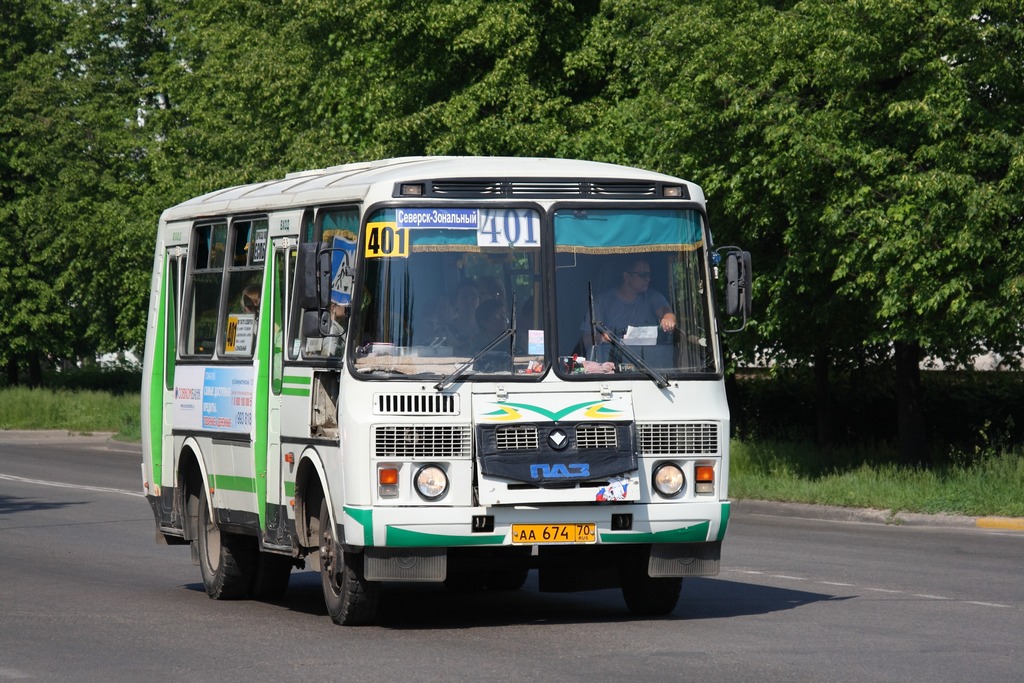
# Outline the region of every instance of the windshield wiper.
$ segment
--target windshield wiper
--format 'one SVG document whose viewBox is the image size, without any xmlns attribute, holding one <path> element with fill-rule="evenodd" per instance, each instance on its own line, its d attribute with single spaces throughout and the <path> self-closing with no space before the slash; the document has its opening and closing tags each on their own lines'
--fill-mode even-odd
<svg viewBox="0 0 1024 683">
<path fill-rule="evenodd" d="M 442 391 L 460 378 L 465 372 L 502 341 L 511 338 L 509 356 L 510 368 L 514 362 L 514 349 L 516 320 L 515 305 L 515 297 L 513 293 L 512 304 L 512 310 L 508 327 L 487 344 L 465 363 L 434 385 L 435 390 Z"/>
<path fill-rule="evenodd" d="M 660 388 L 664 388 L 669 385 L 669 381 L 660 373 L 652 367 L 638 355 L 627 345 L 615 335 L 613 331 L 602 323 L 598 321 L 593 324 L 598 332 L 606 336 L 611 343 L 625 356 L 646 374 Z"/>
<path fill-rule="evenodd" d="M 639 368 L 660 388 L 666 388 L 670 382 L 660 373 L 649 365 L 637 354 L 633 351 L 609 328 L 601 322 L 594 319 L 594 300 L 592 288 L 588 282 L 589 305 L 591 326 L 592 350 L 597 348 L 598 340 L 597 332 L 607 337 L 608 341 Z"/>
</svg>

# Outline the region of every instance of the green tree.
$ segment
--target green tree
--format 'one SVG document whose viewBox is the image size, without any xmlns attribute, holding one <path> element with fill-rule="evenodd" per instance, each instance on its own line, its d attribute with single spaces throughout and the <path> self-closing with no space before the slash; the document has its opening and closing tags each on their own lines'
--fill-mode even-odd
<svg viewBox="0 0 1024 683">
<path fill-rule="evenodd" d="M 329 113 L 334 137 L 356 146 L 363 157 L 415 154 L 552 155 L 559 152 L 568 136 L 563 118 L 569 104 L 562 65 L 565 55 L 579 44 L 582 34 L 579 27 L 597 10 L 597 2 L 486 0 L 434 0 L 412 4 L 389 0 L 355 0 L 344 4 L 329 42 L 335 58 L 317 88 L 317 96 Z"/>
<path fill-rule="evenodd" d="M 0 268 L 4 270 L 0 331 L 10 379 L 16 380 L 19 363 L 27 366 L 31 385 L 41 383 L 41 363 L 92 357 L 96 352 L 141 345 L 145 309 L 138 284 L 148 278 L 153 228 L 140 223 L 138 189 L 146 177 L 149 139 L 142 123 L 140 93 L 146 77 L 142 67 L 147 52 L 159 47 L 150 30 L 148 2 L 39 1 L 20 4 L 6 25 L 0 136 L 4 242 L 0 247 Z"/>
<path fill-rule="evenodd" d="M 983 10 L 951 2 L 753 2 L 676 3 L 670 2 L 606 2 L 583 47 L 567 64 L 606 84 L 597 98 L 577 105 L 580 150 L 694 177 L 708 189 L 714 220 L 722 232 L 753 247 L 759 278 L 756 293 L 759 314 L 746 348 L 776 359 L 828 366 L 826 359 L 856 360 L 893 354 L 898 377 L 902 451 L 909 461 L 926 460 L 921 429 L 918 364 L 923 354 L 960 361 L 986 347 L 1014 354 L 1020 347 L 1020 258 L 1011 247 L 1020 238 L 1022 209 L 1020 183 L 1022 31 L 1018 2 L 988 3 Z"/>
<path fill-rule="evenodd" d="M 338 3 L 292 0 L 212 0 L 198 4 L 160 0 L 157 26 L 167 38 L 168 50 L 156 54 L 146 63 L 153 82 L 152 101 L 147 123 L 162 140 L 155 165 L 153 182 L 172 191 L 169 203 L 227 186 L 278 177 L 289 171 L 352 161 L 358 151 L 332 135 L 314 84 L 333 66 L 327 45 L 329 32 L 337 20 Z"/>
</svg>

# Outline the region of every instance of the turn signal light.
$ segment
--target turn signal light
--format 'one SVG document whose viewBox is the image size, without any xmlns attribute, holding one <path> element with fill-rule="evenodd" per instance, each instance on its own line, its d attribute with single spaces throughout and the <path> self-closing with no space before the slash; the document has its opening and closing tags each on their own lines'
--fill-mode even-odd
<svg viewBox="0 0 1024 683">
<path fill-rule="evenodd" d="M 399 492 L 399 469 L 391 467 L 383 467 L 378 469 L 378 489 L 380 497 L 397 497 Z"/>
<path fill-rule="evenodd" d="M 695 484 L 695 492 L 699 494 L 714 493 L 714 467 L 710 465 L 697 465 L 694 470 Z"/>
</svg>

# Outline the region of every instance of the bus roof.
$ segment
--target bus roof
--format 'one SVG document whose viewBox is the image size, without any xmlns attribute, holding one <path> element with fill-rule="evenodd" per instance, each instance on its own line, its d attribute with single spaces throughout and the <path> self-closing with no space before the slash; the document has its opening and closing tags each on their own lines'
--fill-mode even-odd
<svg viewBox="0 0 1024 683">
<path fill-rule="evenodd" d="M 405 157 L 368 162 L 354 163 L 287 174 L 284 178 L 221 189 L 186 201 L 166 210 L 162 218 L 165 222 L 212 215 L 261 211 L 308 205 L 391 198 L 395 183 L 415 181 L 460 180 L 487 180 L 493 185 L 511 179 L 614 181 L 639 182 L 636 193 L 643 192 L 643 183 L 661 183 L 685 186 L 691 199 L 703 201 L 703 193 L 699 187 L 682 179 L 649 171 L 607 163 L 566 159 L 506 157 Z M 487 197 L 483 191 L 476 198 L 505 199 L 526 198 L 526 194 L 513 197 L 492 191 Z M 582 198 L 606 199 L 615 197 L 594 195 Z M 553 191 L 565 193 L 564 186 Z M 456 198 L 468 199 L 464 192 Z M 563 194 L 565 199 L 573 198 L 572 194 Z"/>
</svg>

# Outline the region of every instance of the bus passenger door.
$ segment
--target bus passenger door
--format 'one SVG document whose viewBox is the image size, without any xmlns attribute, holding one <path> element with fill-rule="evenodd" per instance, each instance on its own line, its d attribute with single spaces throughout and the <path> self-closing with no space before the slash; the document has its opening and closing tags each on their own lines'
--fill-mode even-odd
<svg viewBox="0 0 1024 683">
<path fill-rule="evenodd" d="M 153 477 L 160 493 L 162 524 L 168 524 L 173 513 L 176 456 L 173 441 L 172 430 L 175 395 L 175 374 L 180 310 L 186 261 L 186 250 L 180 246 L 168 249 L 164 282 L 162 322 L 164 326 L 163 341 L 157 352 L 162 350 L 163 384 L 160 423 L 151 425 L 154 434 L 159 434 L 159 445 L 153 448 L 154 466 Z"/>
<path fill-rule="evenodd" d="M 289 463 L 285 462 L 285 452 L 290 449 L 282 444 L 282 414 L 285 343 L 287 338 L 287 317 L 294 252 L 288 239 L 274 241 L 272 250 L 268 299 L 270 303 L 268 327 L 271 331 L 269 342 L 269 387 L 266 411 L 266 446 L 267 450 L 266 469 L 266 487 L 265 510 L 264 545 L 283 547 L 291 545 L 288 521 L 288 505 L 290 498 L 284 488 L 285 468 L 289 468 Z"/>
</svg>

